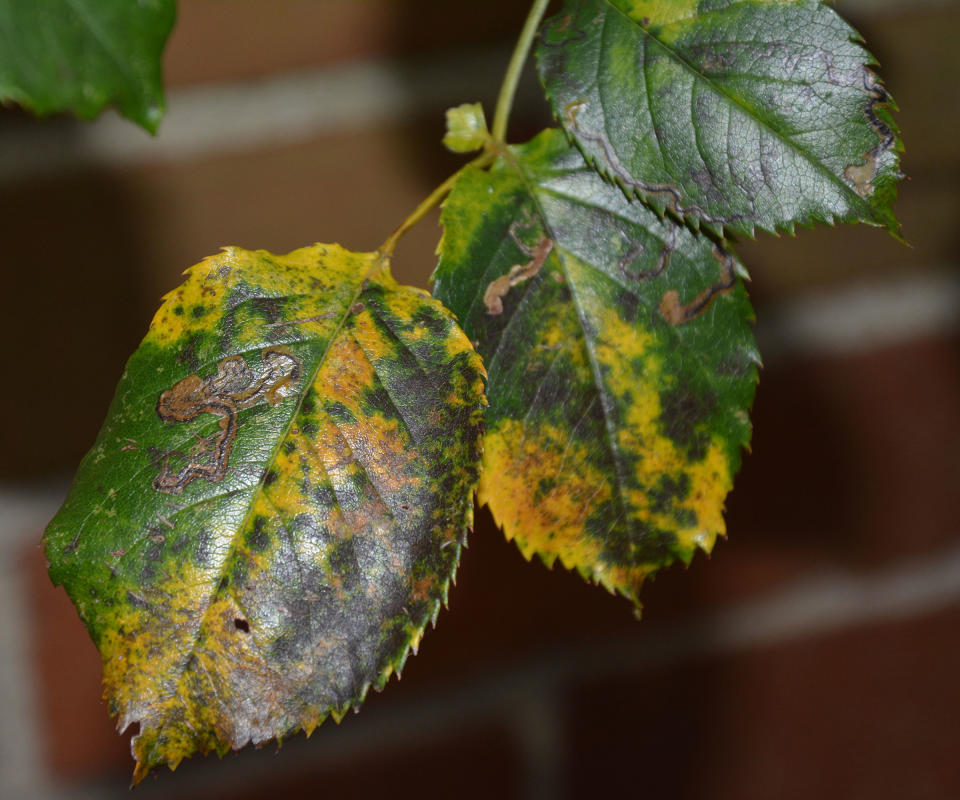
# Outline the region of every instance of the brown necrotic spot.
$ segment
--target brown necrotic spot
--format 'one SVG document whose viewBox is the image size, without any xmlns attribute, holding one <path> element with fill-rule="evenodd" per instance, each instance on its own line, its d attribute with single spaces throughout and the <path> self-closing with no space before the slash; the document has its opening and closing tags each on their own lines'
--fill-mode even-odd
<svg viewBox="0 0 960 800">
<path fill-rule="evenodd" d="M 194 551 L 194 558 L 197 564 L 204 565 L 209 561 L 212 543 L 212 534 L 207 528 L 201 528 L 196 535 Z"/>
</svg>

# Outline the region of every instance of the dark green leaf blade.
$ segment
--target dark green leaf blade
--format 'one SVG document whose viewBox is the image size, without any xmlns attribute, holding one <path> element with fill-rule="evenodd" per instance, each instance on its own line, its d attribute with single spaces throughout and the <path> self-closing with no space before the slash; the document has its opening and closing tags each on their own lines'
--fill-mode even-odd
<svg viewBox="0 0 960 800">
<path fill-rule="evenodd" d="M 549 565 L 555 561 L 636 600 L 644 576 L 677 559 L 689 561 L 698 546 L 707 551 L 723 531 L 722 506 L 750 434 L 748 412 L 755 388 L 757 356 L 749 323 L 753 316 L 733 258 L 705 237 L 658 215 L 601 179 L 555 129 L 508 153 L 488 171 L 470 169 L 459 179 L 442 211 L 443 236 L 434 292 L 456 315 L 483 357 L 489 374 L 487 428 L 479 496 L 528 559 L 535 552 Z"/>
<path fill-rule="evenodd" d="M 318 245 L 280 256 L 231 248 L 189 270 L 187 282 L 166 297 L 144 341 L 128 363 L 102 431 L 79 471 L 70 495 L 44 536 L 51 577 L 70 594 L 103 657 L 105 692 L 121 730 L 138 721 L 141 729 L 133 741 L 137 781 L 155 764 L 175 764 L 196 752 L 222 751 L 314 729 L 329 714 L 337 719 L 400 668 L 445 599 L 471 518 L 483 429 L 483 367 L 450 313 L 424 292 L 396 285 L 377 255 L 351 253 L 335 245 Z"/>
<path fill-rule="evenodd" d="M 889 112 L 892 100 L 874 73 L 875 60 L 862 46 L 860 36 L 820 0 L 688 0 L 666 3 L 655 0 L 567 0 L 564 11 L 546 23 L 538 50 L 539 70 L 555 114 L 589 159 L 601 172 L 662 211 L 667 208 L 717 232 L 724 229 L 753 236 L 755 229 L 792 231 L 795 225 L 861 221 L 899 231 L 893 211 L 902 143 Z"/>
<path fill-rule="evenodd" d="M 161 54 L 175 19 L 176 0 L 40 0 L 31 3 L 20 0 L 0 0 L 0 101 L 12 100 L 41 115 L 68 110 L 83 118 L 93 118 L 109 105 L 115 105 L 122 114 L 154 133 L 164 113 Z"/>
</svg>

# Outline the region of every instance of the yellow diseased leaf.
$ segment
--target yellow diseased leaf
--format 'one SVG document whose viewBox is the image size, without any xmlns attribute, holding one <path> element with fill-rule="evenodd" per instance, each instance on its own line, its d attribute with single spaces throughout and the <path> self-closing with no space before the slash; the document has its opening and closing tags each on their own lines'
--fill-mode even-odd
<svg viewBox="0 0 960 800">
<path fill-rule="evenodd" d="M 209 751 L 220 752 L 312 730 L 330 715 L 337 719 L 398 670 L 444 602 L 471 519 L 483 427 L 483 367 L 448 311 L 424 292 L 396 284 L 378 254 L 348 252 L 337 245 L 317 245 L 284 255 L 230 248 L 188 270 L 185 282 L 167 295 L 140 347 L 131 357 L 98 440 L 81 466 L 70 495 L 44 536 L 51 574 L 70 594 L 103 657 L 105 694 L 122 730 L 139 723 L 133 743 L 137 782 L 154 766 Z"/>
<path fill-rule="evenodd" d="M 755 386 L 757 358 L 749 325 L 751 314 L 734 257 L 706 238 L 657 215 L 598 177 L 558 131 L 547 131 L 497 162 L 490 171 L 468 170 L 459 180 L 442 212 L 443 232 L 435 293 L 455 312 L 483 356 L 489 372 L 487 434 L 479 497 L 527 558 L 536 553 L 549 565 L 556 561 L 637 602 L 643 578 L 676 560 L 688 562 L 697 549 L 709 551 L 724 530 L 723 505 L 751 429 L 746 415 Z"/>
</svg>

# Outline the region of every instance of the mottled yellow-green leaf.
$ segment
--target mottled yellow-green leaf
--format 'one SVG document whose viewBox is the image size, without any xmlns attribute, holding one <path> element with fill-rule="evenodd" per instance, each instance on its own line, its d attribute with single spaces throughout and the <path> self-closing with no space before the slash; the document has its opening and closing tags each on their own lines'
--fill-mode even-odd
<svg viewBox="0 0 960 800">
<path fill-rule="evenodd" d="M 442 211 L 443 236 L 434 292 L 458 317 L 483 358 L 489 373 L 487 431 L 479 497 L 528 559 L 536 552 L 548 565 L 556 561 L 636 601 L 644 577 L 675 560 L 689 561 L 697 548 L 709 551 L 724 530 L 723 505 L 751 432 L 748 416 L 756 380 L 758 359 L 750 326 L 752 313 L 739 277 L 742 270 L 732 253 L 705 236 L 666 219 L 602 180 L 558 131 L 552 129 L 522 147 L 508 149 L 489 171 L 469 168 L 457 182 Z"/>
<path fill-rule="evenodd" d="M 469 524 L 482 435 L 483 367 L 448 311 L 424 292 L 397 285 L 378 256 L 318 244 L 283 256 L 231 248 L 192 267 L 185 282 L 166 297 L 142 343 L 126 367 L 103 430 L 81 466 L 70 495 L 44 536 L 52 579 L 66 588 L 103 656 L 105 694 L 121 730 L 139 722 L 133 745 L 138 781 L 156 764 L 171 765 L 197 752 L 218 752 L 314 729 L 329 715 L 337 719 L 400 668 L 445 600 Z"/>
</svg>

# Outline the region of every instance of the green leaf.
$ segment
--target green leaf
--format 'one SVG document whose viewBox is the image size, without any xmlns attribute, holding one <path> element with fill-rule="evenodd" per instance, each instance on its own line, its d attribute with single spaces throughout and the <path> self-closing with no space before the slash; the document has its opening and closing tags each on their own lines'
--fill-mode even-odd
<svg viewBox="0 0 960 800">
<path fill-rule="evenodd" d="M 152 133 L 156 131 L 164 111 L 161 58 L 164 45 L 176 17 L 176 0 L 0 0 L 0 100 L 14 100 L 40 115 L 69 110 L 83 118 L 93 118 L 108 105 L 114 104 L 120 112 Z"/>
<path fill-rule="evenodd" d="M 601 179 L 556 129 L 519 148 L 509 148 L 489 172 L 470 168 L 457 182 L 442 211 L 443 236 L 434 294 L 452 309 L 484 359 L 489 374 L 487 428 L 479 496 L 528 559 L 536 552 L 549 565 L 556 561 L 636 601 L 643 577 L 678 558 L 688 562 L 697 547 L 708 551 L 724 529 L 721 508 L 751 431 L 747 414 L 754 392 L 758 360 L 749 323 L 753 316 L 740 280 L 741 265 L 707 238 L 658 215 Z"/>
<path fill-rule="evenodd" d="M 376 254 L 354 254 L 334 245 L 318 245 L 281 256 L 230 248 L 189 270 L 186 282 L 167 296 L 142 344 L 129 361 L 99 438 L 82 463 L 69 497 L 44 536 L 51 577 L 71 596 L 103 657 L 105 692 L 121 731 L 137 721 L 141 730 L 133 741 L 137 781 L 154 765 L 176 763 L 195 752 L 224 751 L 314 728 L 329 714 L 338 720 L 401 667 L 446 598 L 471 517 L 483 426 L 483 367 L 448 311 L 422 291 L 396 285 Z"/>
<path fill-rule="evenodd" d="M 604 174 L 662 211 L 668 209 L 716 232 L 725 229 L 753 236 L 755 229 L 793 231 L 795 223 L 862 221 L 899 231 L 893 212 L 901 144 L 889 111 L 892 101 L 872 69 L 876 61 L 862 48 L 860 36 L 831 9 L 814 0 L 567 0 L 563 12 L 545 23 L 538 54 L 540 73 L 555 114 L 591 162 Z"/>
</svg>

